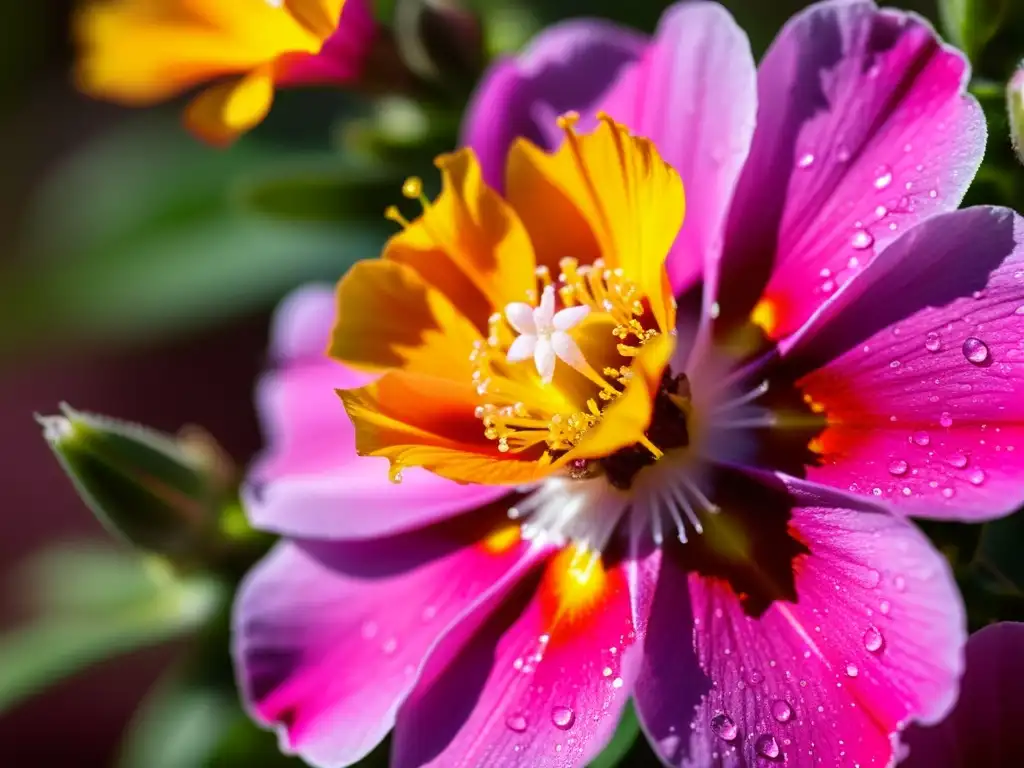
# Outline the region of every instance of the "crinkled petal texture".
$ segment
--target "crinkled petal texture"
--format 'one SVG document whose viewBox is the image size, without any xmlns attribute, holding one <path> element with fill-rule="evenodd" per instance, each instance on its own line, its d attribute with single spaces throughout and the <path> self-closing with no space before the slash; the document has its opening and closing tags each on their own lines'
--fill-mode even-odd
<svg viewBox="0 0 1024 768">
<path fill-rule="evenodd" d="M 334 390 L 364 384 L 368 377 L 329 360 L 324 353 L 335 316 L 335 296 L 331 286 L 313 286 L 298 290 L 279 307 L 272 328 L 271 356 L 274 367 L 259 383 L 256 400 L 269 446 L 251 469 L 243 491 L 246 510 L 256 527 L 299 538 L 358 539 L 385 535 L 432 523 L 439 519 L 488 504 L 505 494 L 502 488 L 456 484 L 420 469 L 408 469 L 401 485 L 390 483 L 385 459 L 360 457 L 355 452 L 355 432 Z"/>
<path fill-rule="evenodd" d="M 1024 624 L 1008 622 L 986 627 L 970 637 L 966 647 L 966 666 L 958 702 L 952 713 L 939 724 L 929 728 L 913 726 L 903 735 L 902 742 L 909 750 L 909 757 L 899 765 L 905 768 L 970 768 L 977 766 L 1008 768 L 1019 764 L 1024 750 L 1024 669 Z"/>
<path fill-rule="evenodd" d="M 425 766 L 567 768 L 585 765 L 604 747 L 614 731 L 631 690 L 639 664 L 639 643 L 633 622 L 624 570 L 619 567 L 605 571 L 598 562 L 583 566 L 588 557 L 569 548 L 549 561 L 537 586 L 529 585 L 471 633 L 450 633 L 435 648 L 417 684 L 399 712 L 394 735 L 392 763 L 397 768 Z"/>
<path fill-rule="evenodd" d="M 980 163 L 986 138 L 985 120 L 976 101 L 965 92 L 969 69 L 962 54 L 942 45 L 932 29 L 917 16 L 877 7 L 871 0 L 832 0 L 815 4 L 792 19 L 771 46 L 758 71 L 758 125 L 730 212 L 722 266 L 723 279 L 718 297 L 724 329 L 746 319 L 760 299 L 762 323 L 774 340 L 797 330 L 837 288 L 847 282 L 888 245 L 911 227 L 937 213 L 957 208 Z"/>
<path fill-rule="evenodd" d="M 1024 220 L 1007 209 L 975 208 L 934 217 L 895 242 L 827 304 L 806 328 L 783 346 L 790 365 L 797 371 L 808 371 L 799 386 L 829 414 L 830 424 L 820 438 L 821 461 L 806 472 L 810 480 L 891 501 L 898 508 L 918 516 L 978 520 L 1004 515 L 1024 503 L 1021 475 L 1024 465 L 1024 339 Z"/>
<path fill-rule="evenodd" d="M 76 16 L 75 31 L 81 52 L 76 74 L 80 86 L 86 93 L 130 105 L 146 105 L 165 100 L 207 81 L 227 77 L 232 78 L 202 94 L 187 108 L 186 125 L 209 143 L 226 144 L 261 121 L 270 109 L 275 84 L 347 82 L 358 76 L 375 35 L 375 26 L 367 0 L 293 0 L 279 4 L 259 0 L 213 3 L 200 0 L 90 0 Z"/>
<path fill-rule="evenodd" d="M 647 40 L 633 30 L 602 21 L 586 19 L 569 21 L 544 29 L 517 58 L 499 61 L 488 70 L 471 100 L 462 130 L 462 145 L 471 147 L 479 158 L 484 178 L 495 189 L 503 190 L 506 159 L 510 148 L 520 138 L 525 138 L 545 149 L 556 149 L 563 136 L 554 123 L 558 115 L 571 111 L 589 114 L 623 67 L 640 56 Z"/>
<path fill-rule="evenodd" d="M 481 169 L 471 149 L 438 159 L 444 183 L 440 197 L 390 241 L 381 260 L 357 265 L 338 284 L 339 312 L 329 353 L 350 366 L 384 374 L 371 385 L 340 393 L 356 429 L 356 445 L 361 454 L 388 457 L 395 468 L 420 466 L 457 481 L 491 484 L 517 484 L 539 479 L 573 457 L 571 451 L 555 462 L 525 453 L 502 453 L 476 414 L 488 382 L 480 379 L 473 349 L 482 349 L 493 316 L 501 317 L 507 307 L 537 296 L 536 266 L 558 269 L 558 259 L 572 252 L 584 266 L 601 259 L 637 287 L 662 335 L 642 349 L 636 364 L 645 374 L 630 381 L 621 399 L 607 407 L 593 439 L 605 446 L 614 435 L 614 449 L 637 442 L 650 420 L 652 393 L 671 354 L 670 330 L 674 327 L 674 304 L 663 266 L 682 219 L 685 205 L 679 177 L 658 155 L 650 141 L 631 136 L 626 128 L 607 118 L 591 134 L 577 134 L 569 121 L 562 123 L 568 138 L 559 151 L 550 155 L 523 140 L 510 153 L 509 190 L 507 200 L 484 182 Z M 566 366 L 551 386 L 545 386 L 535 365 L 491 361 L 503 381 L 494 387 L 516 388 L 543 413 L 574 413 L 587 409 L 587 399 L 596 396 L 589 381 Z M 587 348 L 587 339 L 600 334 L 613 352 L 616 348 L 610 327 L 594 329 L 600 318 L 592 318 L 572 329 L 591 363 L 600 366 L 599 356 Z M 566 251 L 559 246 L 571 238 L 582 247 Z M 568 380 L 583 381 L 588 394 Z M 593 456 L 596 443 L 584 449 Z"/>
<path fill-rule="evenodd" d="M 640 720 L 667 764 L 687 767 L 771 765 L 774 761 L 794 766 L 888 766 L 892 752 L 890 738 L 909 717 L 932 723 L 944 716 L 955 701 L 966 623 L 953 578 L 944 560 L 912 525 L 889 514 L 831 508 L 796 508 L 790 513 L 789 532 L 809 550 L 794 560 L 795 598 L 777 599 L 759 613 L 725 581 L 685 570 L 669 549 L 662 556 L 656 583 L 638 592 L 651 595 L 643 661 L 635 692 Z"/>
<path fill-rule="evenodd" d="M 757 110 L 757 80 L 755 66 L 747 37 L 724 8 L 712 2 L 686 2 L 672 7 L 663 17 L 655 37 L 640 61 L 627 67 L 615 85 L 601 100 L 599 106 L 639 135 L 652 139 L 664 159 L 680 174 L 685 188 L 690 192 L 686 221 L 677 239 L 667 265 L 675 294 L 681 293 L 703 277 L 706 262 L 713 265 L 719 258 L 727 210 L 751 143 Z"/>
<path fill-rule="evenodd" d="M 363 542 L 290 541 L 281 544 L 246 578 L 235 605 L 234 653 L 243 695 L 256 719 L 279 729 L 283 748 L 318 766 L 344 766 L 360 760 L 390 732 L 399 706 L 415 683 L 429 652 L 448 627 L 479 624 L 494 600 L 508 591 L 543 552 L 519 540 L 518 531 L 498 531 L 479 542 L 480 523 L 495 525 L 495 516 L 478 515 L 466 525 L 449 523 L 409 534 Z"/>
</svg>

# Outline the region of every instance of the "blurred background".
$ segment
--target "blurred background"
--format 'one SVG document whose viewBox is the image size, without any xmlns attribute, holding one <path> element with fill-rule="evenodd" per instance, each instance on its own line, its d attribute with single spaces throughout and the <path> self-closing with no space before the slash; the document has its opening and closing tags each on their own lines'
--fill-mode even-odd
<svg viewBox="0 0 1024 768">
<path fill-rule="evenodd" d="M 354 259 L 375 255 L 390 229 L 380 212 L 398 197 L 400 180 L 455 143 L 464 90 L 456 88 L 427 109 L 396 99 L 373 103 L 336 92 L 284 92 L 266 123 L 227 152 L 205 148 L 180 129 L 180 104 L 132 112 L 77 95 L 69 79 L 74 53 L 69 31 L 73 0 L 8 0 L 0 6 L 0 403 L 0 738 L 3 766 L 173 766 L 289 764 L 241 718 L 231 692 L 224 621 L 226 597 L 208 584 L 186 594 L 112 538 L 85 507 L 42 438 L 33 413 L 53 413 L 61 401 L 170 432 L 199 423 L 243 466 L 261 444 L 250 395 L 263 363 L 269 312 L 287 291 L 309 280 L 335 280 Z M 582 14 L 604 16 L 650 31 L 667 4 L 664 0 L 466 0 L 483 24 L 484 56 L 512 51 L 553 20 Z M 974 46 L 979 95 L 987 95 L 991 121 L 990 159 L 979 181 L 986 202 L 1017 202 L 1019 179 L 1009 149 L 1000 89 L 1024 45 L 1024 38 L 977 31 L 976 23 L 959 42 Z M 789 0 L 724 0 L 761 53 L 787 17 L 806 3 Z M 902 3 L 938 21 L 935 0 L 907 0 Z M 187 744 L 194 756 L 147 747 Z M 390 2 L 380 2 L 382 19 L 391 14 Z"/>
</svg>

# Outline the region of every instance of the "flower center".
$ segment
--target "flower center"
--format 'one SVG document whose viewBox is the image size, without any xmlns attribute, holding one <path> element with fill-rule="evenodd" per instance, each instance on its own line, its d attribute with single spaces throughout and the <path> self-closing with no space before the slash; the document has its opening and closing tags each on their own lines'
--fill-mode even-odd
<svg viewBox="0 0 1024 768">
<path fill-rule="evenodd" d="M 546 464 L 572 450 L 601 419 L 606 408 L 620 396 L 633 375 L 630 364 L 645 343 L 658 335 L 650 309 L 635 285 L 625 278 L 621 269 L 608 269 L 601 259 L 590 265 L 580 265 L 576 259 L 563 258 L 556 280 L 545 266 L 537 269 L 538 290 L 529 291 L 525 302 L 514 302 L 489 318 L 487 339 L 476 343 L 470 357 L 473 367 L 473 380 L 482 403 L 475 409 L 488 439 L 495 440 L 501 453 L 537 453 L 533 457 Z M 646 438 L 629 450 L 637 454 L 630 462 L 639 468 L 658 459 L 664 450 Z M 667 446 L 676 448 L 680 443 L 677 417 Z M 618 476 L 629 487 L 625 462 Z"/>
</svg>

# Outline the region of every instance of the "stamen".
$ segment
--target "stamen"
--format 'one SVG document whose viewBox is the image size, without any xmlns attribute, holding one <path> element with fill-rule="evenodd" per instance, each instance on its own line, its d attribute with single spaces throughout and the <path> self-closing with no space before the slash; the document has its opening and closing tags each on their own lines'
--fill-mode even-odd
<svg viewBox="0 0 1024 768">
<path fill-rule="evenodd" d="M 402 215 L 396 206 L 392 205 L 387 208 L 384 214 L 385 218 L 398 224 L 404 228 L 408 228 L 410 226 L 410 222 Z"/>
<path fill-rule="evenodd" d="M 765 413 L 764 415 L 745 419 L 738 419 L 730 421 L 716 421 L 714 425 L 716 429 L 729 430 L 772 428 L 778 426 L 779 422 L 778 416 L 773 413 Z"/>
</svg>

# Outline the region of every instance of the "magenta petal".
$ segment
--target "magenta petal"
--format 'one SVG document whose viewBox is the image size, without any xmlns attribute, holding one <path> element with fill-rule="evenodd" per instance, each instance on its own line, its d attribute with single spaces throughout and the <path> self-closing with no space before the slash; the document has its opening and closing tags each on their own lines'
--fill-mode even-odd
<svg viewBox="0 0 1024 768">
<path fill-rule="evenodd" d="M 960 52 L 942 45 L 928 24 L 915 15 L 877 8 L 872 0 L 835 0 L 816 4 L 790 20 L 774 43 L 759 68 L 758 125 L 730 215 L 722 272 L 745 277 L 723 283 L 720 304 L 724 318 L 743 319 L 762 294 L 773 303 L 777 324 L 772 336 L 780 339 L 800 326 L 826 298 L 900 234 L 931 215 L 957 208 L 980 163 L 986 139 L 985 120 L 975 100 L 965 92 L 969 67 Z"/>
<path fill-rule="evenodd" d="M 391 730 L 398 707 L 415 682 L 422 663 L 431 647 L 447 628 L 472 612 L 493 593 L 507 591 L 521 576 L 537 552 L 523 543 L 496 555 L 479 544 L 469 544 L 451 523 L 411 535 L 372 542 L 341 543 L 283 542 L 246 578 L 235 605 L 234 656 L 246 702 L 259 721 L 279 728 L 284 749 L 320 766 L 349 765 L 370 751 Z"/>
<path fill-rule="evenodd" d="M 641 61 L 627 69 L 616 86 L 601 102 L 601 108 L 639 134 L 654 141 L 662 157 L 679 172 L 687 193 L 686 220 L 666 265 L 677 295 L 696 282 L 704 271 L 705 264 L 714 267 L 719 257 L 727 209 L 751 144 L 757 108 L 757 81 L 755 65 L 747 37 L 726 10 L 716 3 L 687 2 L 674 5 L 662 18 L 654 40 Z"/>
<path fill-rule="evenodd" d="M 551 611 L 555 596 L 546 590 L 547 575 L 536 593 L 523 595 L 481 627 L 464 647 L 449 634 L 432 653 L 421 679 L 400 710 L 393 739 L 392 765 L 398 768 L 429 766 L 440 768 L 487 766 L 491 768 L 567 768 L 584 765 L 602 750 L 613 733 L 631 691 L 639 660 L 639 648 L 630 614 L 630 603 L 624 575 L 614 568 L 598 605 L 581 616 Z"/>
<path fill-rule="evenodd" d="M 803 508 L 794 510 L 790 529 L 812 552 L 795 561 L 797 602 L 776 601 L 759 616 L 748 615 L 728 583 L 683 571 L 674 559 L 664 556 L 645 639 L 645 655 L 635 693 L 642 724 L 668 764 L 680 766 L 766 766 L 775 761 L 798 768 L 828 765 L 887 766 L 891 752 L 890 736 L 909 718 L 933 723 L 944 716 L 955 700 L 965 633 L 963 608 L 947 563 L 909 522 L 891 515 L 838 509 Z"/>
<path fill-rule="evenodd" d="M 1024 488 L 1019 479 L 1024 467 L 1024 254 L 1024 220 L 1004 209 L 976 208 L 934 217 L 893 244 L 828 304 L 796 337 L 782 344 L 788 363 L 799 371 L 822 367 L 803 377 L 799 386 L 826 409 L 833 423 L 820 438 L 825 450 L 820 466 L 808 468 L 807 479 L 886 500 L 909 513 L 919 516 L 979 520 L 1000 516 L 1024 504 Z"/>
<path fill-rule="evenodd" d="M 276 315 L 271 335 L 271 356 L 277 368 L 263 377 L 257 387 L 257 403 L 269 445 L 253 465 L 242 492 L 246 508 L 254 526 L 297 537 L 360 538 L 384 535 L 419 526 L 490 503 L 506 494 L 508 490 L 492 486 L 460 485 L 422 470 L 407 471 L 400 486 L 389 482 L 387 459 L 356 456 L 354 430 L 335 390 L 357 386 L 366 381 L 366 376 L 333 362 L 323 355 L 336 310 L 333 289 L 315 286 L 299 290 L 283 302 Z"/>
<path fill-rule="evenodd" d="M 505 163 L 508 150 L 515 138 L 522 137 L 551 150 L 561 134 L 554 122 L 558 115 L 568 111 L 591 112 L 594 104 L 611 84 L 622 67 L 640 56 L 646 41 L 643 36 L 631 30 L 599 20 L 579 19 L 554 25 L 538 35 L 517 59 L 497 62 L 485 75 L 469 105 L 462 131 L 462 143 L 476 150 L 487 183 L 498 189 L 503 189 Z"/>
<path fill-rule="evenodd" d="M 1024 754 L 1024 646 L 1024 624 L 1007 622 L 987 627 L 972 635 L 966 646 L 966 667 L 958 702 L 952 713 L 938 725 L 931 727 L 911 726 L 901 740 L 909 749 L 909 758 L 900 764 L 902 768 L 972 768 L 976 766 L 1003 768 L 1020 765 Z"/>
</svg>

